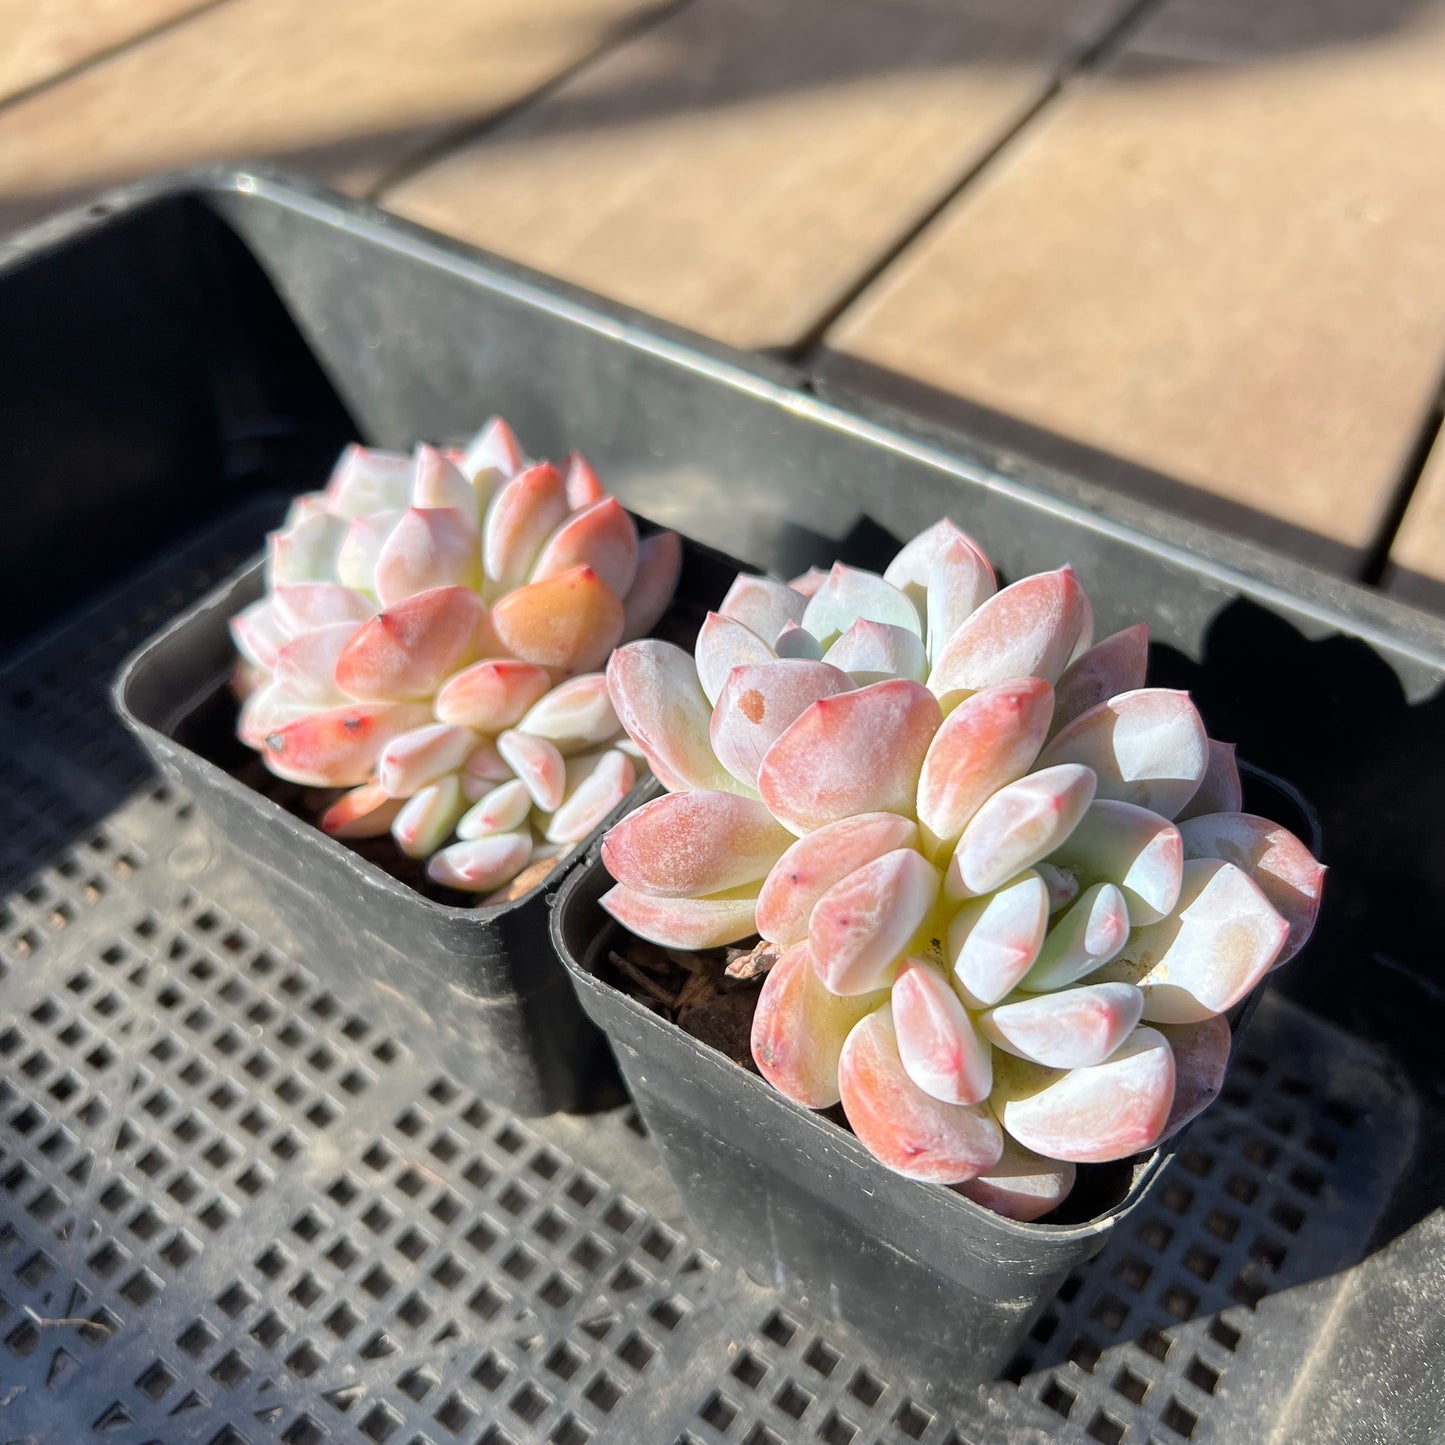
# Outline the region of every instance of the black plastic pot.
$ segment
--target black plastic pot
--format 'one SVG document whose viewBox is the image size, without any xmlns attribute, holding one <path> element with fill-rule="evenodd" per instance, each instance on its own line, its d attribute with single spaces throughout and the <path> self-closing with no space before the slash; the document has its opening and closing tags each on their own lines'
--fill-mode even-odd
<svg viewBox="0 0 1445 1445">
<path fill-rule="evenodd" d="M 483 906 L 458 894 L 427 896 L 282 805 L 303 791 L 272 778 L 234 735 L 236 706 L 227 686 L 236 661 L 228 620 L 263 592 L 262 565 L 255 560 L 133 652 L 118 674 L 113 695 L 119 712 L 159 765 L 195 798 L 217 839 L 248 865 L 313 971 L 338 994 L 376 999 L 398 1014 L 403 1035 L 422 1034 L 440 1064 L 522 1116 L 580 1107 L 595 1093 L 607 1060 L 599 1038 L 580 1010 L 547 938 L 550 897 L 585 845 L 514 901 Z M 663 627 L 690 637 L 725 591 L 737 566 L 704 548 L 685 542 L 683 574 Z"/>
<path fill-rule="evenodd" d="M 558 892 L 551 933 L 584 1008 L 606 1034 L 630 1091 L 691 1218 L 710 1247 L 761 1283 L 781 1288 L 805 1308 L 847 1324 L 935 1396 L 943 1398 L 998 1377 L 1039 1312 L 1074 1268 L 1103 1250 L 1118 1223 L 1142 1201 L 1189 1129 L 1134 1160 L 1082 1168 L 1074 1192 L 1048 1222 L 1021 1223 L 1004 1218 L 946 1188 L 905 1179 L 880 1164 L 852 1134 L 829 1118 L 786 1099 L 760 1078 L 600 977 L 608 951 L 624 933 L 598 903 L 613 881 L 595 849 Z M 1246 771 L 1250 807 L 1290 826 L 1320 856 L 1319 827 L 1313 812 L 1290 787 L 1253 769 Z M 1237 1040 L 1258 1005 L 1266 980 L 1230 1016 Z M 644 796 L 661 794 L 655 781 Z"/>
</svg>

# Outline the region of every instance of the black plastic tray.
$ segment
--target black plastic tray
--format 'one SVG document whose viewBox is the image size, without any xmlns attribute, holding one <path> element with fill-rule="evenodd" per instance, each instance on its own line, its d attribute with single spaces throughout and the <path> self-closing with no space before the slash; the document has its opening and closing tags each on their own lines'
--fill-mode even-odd
<svg viewBox="0 0 1445 1445">
<path fill-rule="evenodd" d="M 1445 871 L 1441 629 L 1423 617 L 1186 528 L 1161 541 L 1076 507 L 1061 480 L 821 405 L 785 373 L 685 338 L 317 191 L 258 173 L 214 173 L 127 191 L 0 248 L 0 458 L 12 505 L 0 542 L 12 658 L 0 681 L 0 1081 L 0 1439 L 213 1445 L 320 1442 L 764 1445 L 1023 1445 L 1027 1442 L 1417 1442 L 1439 1437 L 1445 1132 L 1437 1056 L 1445 1016 L 1435 903 Z M 638 511 L 779 571 L 837 549 L 874 561 L 918 522 L 948 510 L 1017 573 L 1072 556 L 1109 626 L 1137 614 L 1151 619 L 1165 676 L 1195 686 L 1210 719 L 1252 759 L 1295 780 L 1323 811 L 1333 873 L 1321 934 L 1255 1017 L 1228 1090 L 1102 1255 L 1072 1274 L 1003 1380 L 944 1413 L 914 1396 L 906 1366 L 712 1262 L 625 1107 L 523 1123 L 496 1108 L 359 1000 L 332 993 L 279 944 L 275 916 L 248 874 L 214 849 L 189 800 L 157 781 L 106 703 L 106 683 L 127 651 L 255 551 L 263 523 L 247 509 L 259 495 L 308 487 L 355 428 L 380 445 L 464 430 L 481 407 L 504 411 L 541 451 L 580 443 Z"/>
<path fill-rule="evenodd" d="M 257 876 L 290 941 L 327 988 L 353 999 L 386 1027 L 426 1040 L 426 1050 L 440 1064 L 523 1117 L 576 1108 L 607 1086 L 607 1052 L 578 1004 L 547 937 L 551 896 L 585 847 L 520 897 L 491 907 L 435 889 L 423 893 L 284 807 L 281 799 L 301 791 L 275 782 L 234 735 L 236 705 L 228 687 L 236 656 L 227 623 L 262 592 L 262 564 L 256 559 L 151 638 L 126 661 L 115 685 L 115 700 L 122 717 L 165 773 L 194 796 L 216 839 L 243 859 Z M 728 560 L 685 541 L 678 591 L 661 627 L 691 641 L 709 608 L 719 604 L 737 568 Z"/>
</svg>

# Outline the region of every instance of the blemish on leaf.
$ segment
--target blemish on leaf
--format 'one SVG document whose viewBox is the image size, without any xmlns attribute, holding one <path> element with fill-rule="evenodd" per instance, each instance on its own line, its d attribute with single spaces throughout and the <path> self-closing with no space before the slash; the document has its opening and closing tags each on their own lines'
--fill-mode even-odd
<svg viewBox="0 0 1445 1445">
<path fill-rule="evenodd" d="M 765 712 L 765 700 L 762 693 L 756 689 L 749 689 L 740 696 L 738 703 L 741 710 L 750 722 L 756 725 L 762 722 Z"/>
</svg>

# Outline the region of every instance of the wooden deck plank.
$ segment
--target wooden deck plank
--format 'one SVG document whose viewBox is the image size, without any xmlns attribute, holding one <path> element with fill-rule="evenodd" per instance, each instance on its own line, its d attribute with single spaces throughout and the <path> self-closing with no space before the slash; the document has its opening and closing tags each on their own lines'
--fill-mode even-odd
<svg viewBox="0 0 1445 1445">
<path fill-rule="evenodd" d="M 1387 588 L 1401 599 L 1445 613 L 1445 431 L 1436 440 L 1409 503 L 1393 544 L 1384 581 Z"/>
<path fill-rule="evenodd" d="M 1125 0 L 1086 0 L 1066 7 L 1046 0 L 699 0 L 590 64 L 546 97 L 381 197 L 385 206 L 441 230 L 737 345 L 787 348 L 800 341 L 1035 103 L 1057 73 L 1119 13 Z"/>
<path fill-rule="evenodd" d="M 397 0 L 234 0 L 0 111 L 0 233 L 101 184 L 196 160 L 271 157 L 293 162 L 350 191 L 366 191 L 394 166 L 455 128 L 516 102 L 611 39 L 618 25 L 657 6 L 659 0 L 432 0 L 424 6 Z"/>
<path fill-rule="evenodd" d="M 824 379 L 881 393 L 1014 447 L 1342 569 L 1354 569 L 1376 541 L 1440 380 L 1445 335 L 1445 4 L 1377 6 L 1373 0 L 1260 7 L 1251 0 L 1177 0 L 1151 19 L 1103 72 L 1060 98 L 941 217 L 831 332 L 817 366 Z"/>
<path fill-rule="evenodd" d="M 41 84 L 86 61 L 199 7 L 209 0 L 0 0 L 0 102 Z"/>
</svg>

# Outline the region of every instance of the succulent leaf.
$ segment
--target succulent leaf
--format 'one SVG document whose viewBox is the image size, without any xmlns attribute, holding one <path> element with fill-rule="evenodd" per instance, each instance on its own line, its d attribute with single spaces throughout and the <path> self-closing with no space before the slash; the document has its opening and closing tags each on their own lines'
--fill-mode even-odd
<svg viewBox="0 0 1445 1445">
<path fill-rule="evenodd" d="M 713 710 L 709 727 L 710 744 L 716 757 L 736 779 L 750 789 L 757 787 L 760 764 L 774 743 L 804 711 L 820 700 L 854 690 L 850 676 L 827 663 L 795 659 L 779 659 L 769 662 L 737 666 L 730 672 Z"/>
<path fill-rule="evenodd" d="M 828 991 L 817 977 L 805 942 L 785 950 L 771 967 L 762 986 L 751 1026 L 751 1053 L 763 1077 L 788 1098 L 815 1110 L 839 1103 L 839 1061 L 845 1041 L 855 1025 L 889 997 L 884 991 L 846 998 Z"/>
<path fill-rule="evenodd" d="M 823 660 L 846 673 L 860 686 L 897 677 L 905 677 L 922 683 L 928 667 L 924 645 L 915 632 L 899 626 L 861 617 L 850 625 L 825 652 Z"/>
<path fill-rule="evenodd" d="M 922 768 L 917 795 L 917 811 L 929 852 L 936 855 L 955 846 L 964 828 L 993 793 L 1027 773 L 1043 741 L 1052 708 L 1052 688 L 1042 679 L 1028 678 L 984 688 L 959 704 L 947 717 L 932 740 Z"/>
<path fill-rule="evenodd" d="M 1081 763 L 1093 769 L 1098 781 L 1097 797 L 1131 803 L 1171 818 L 1190 800 L 1204 777 L 1208 761 L 1208 741 L 1203 724 L 1187 692 L 1145 688 L 1115 696 L 1074 719 L 1045 746 L 1037 764 L 1042 768 L 1065 762 Z"/>
<path fill-rule="evenodd" d="M 830 888 L 816 904 L 810 918 L 810 942 L 815 967 L 826 987 L 836 994 L 853 995 L 872 991 L 889 984 L 899 961 L 931 913 L 938 894 L 939 874 L 915 850 L 900 848 L 858 868 Z"/>
<path fill-rule="evenodd" d="M 991 1105 L 1008 1133 L 1024 1146 L 1048 1157 L 1077 1163 L 1106 1162 L 1138 1153 L 1158 1142 L 1167 1121 L 1175 1090 L 1174 1059 L 1167 1040 L 1153 1028 L 1139 1027 L 1102 1063 L 1066 1071 L 1051 1069 L 1002 1053 L 995 1055 L 995 1085 Z"/>
<path fill-rule="evenodd" d="M 459 770 L 478 742 L 477 735 L 470 729 L 441 722 L 414 729 L 391 740 L 383 749 L 379 757 L 376 770 L 379 783 L 390 797 L 409 798 L 425 787 Z"/>
<path fill-rule="evenodd" d="M 1021 1222 L 1032 1222 L 1052 1211 L 1067 1197 L 1075 1182 L 1077 1168 L 1069 1161 L 1051 1160 L 1026 1148 L 1005 1135 L 1003 1153 L 998 1163 L 974 1179 L 954 1186 L 960 1194 L 1002 1216 Z"/>
<path fill-rule="evenodd" d="M 623 601 L 624 613 L 622 640 L 630 642 L 649 633 L 665 613 L 680 579 L 682 560 L 681 540 L 676 533 L 663 531 L 640 539 L 635 580 Z"/>
<path fill-rule="evenodd" d="M 1138 690 L 1145 686 L 1148 649 L 1148 625 L 1140 623 L 1111 635 L 1080 654 L 1063 673 L 1056 688 L 1054 716 L 1050 731 L 1051 736 L 1091 709 L 1122 693 Z"/>
<path fill-rule="evenodd" d="M 630 756 L 615 748 L 566 757 L 564 799 L 546 823 L 543 834 L 547 843 L 572 845 L 582 841 L 615 809 L 623 802 L 636 782 L 636 767 Z"/>
<path fill-rule="evenodd" d="M 465 841 L 490 835 L 517 831 L 525 823 L 533 806 L 531 794 L 526 785 L 521 779 L 513 777 L 507 781 L 491 788 L 474 803 L 457 823 L 456 832 L 458 838 Z"/>
<path fill-rule="evenodd" d="M 554 467 L 543 463 L 522 470 L 503 485 L 493 497 L 482 530 L 482 562 L 487 578 L 490 598 L 510 591 L 527 582 L 548 538 L 569 517 L 565 483 Z"/>
<path fill-rule="evenodd" d="M 618 884 L 600 899 L 602 906 L 622 925 L 640 937 L 664 946 L 693 950 L 712 948 L 743 939 L 755 932 L 756 884 L 697 898 L 674 898 L 649 895 Z"/>
<path fill-rule="evenodd" d="M 449 676 L 436 695 L 435 712 L 440 721 L 471 728 L 482 733 L 493 734 L 520 722 L 532 707 L 546 695 L 551 685 L 550 674 L 541 666 L 508 658 L 488 658 L 465 667 Z"/>
<path fill-rule="evenodd" d="M 776 643 L 777 638 L 786 623 L 801 624 L 809 600 L 773 579 L 741 573 L 733 582 L 718 609 L 721 614 L 743 624 L 771 645 Z"/>
<path fill-rule="evenodd" d="M 335 666 L 335 681 L 345 694 L 360 701 L 417 700 L 431 697 L 445 678 L 477 656 L 479 649 L 487 644 L 490 630 L 486 609 L 476 593 L 462 587 L 441 587 L 411 596 L 363 623 L 340 653 Z"/>
<path fill-rule="evenodd" d="M 979 1015 L 979 1026 L 986 1038 L 1007 1052 L 1053 1068 L 1070 1069 L 1098 1064 L 1108 1058 L 1139 1023 L 1145 1002 L 1139 990 L 1124 983 L 1102 983 L 1053 993 L 1019 996 Z"/>
<path fill-rule="evenodd" d="M 812 704 L 777 738 L 763 759 L 758 776 L 758 791 L 777 819 L 800 834 L 847 816 L 865 812 L 912 813 L 923 759 L 942 718 L 936 700 L 925 687 L 906 679 L 895 679 L 823 699 Z"/>
<path fill-rule="evenodd" d="M 1114 958 L 1129 940 L 1130 920 L 1127 901 L 1122 891 L 1113 883 L 1100 883 L 1089 888 L 1052 924 L 1036 961 L 1020 983 L 1020 987 L 1035 993 L 1064 988 L 1093 972 Z"/>
<path fill-rule="evenodd" d="M 267 766 L 278 776 L 303 785 L 322 787 L 350 787 L 369 781 L 383 746 L 393 737 L 430 720 L 428 708 L 408 703 L 354 703 L 310 712 L 273 730 L 260 741 Z"/>
<path fill-rule="evenodd" d="M 446 587 L 474 590 L 480 581 L 476 525 L 464 512 L 450 508 L 419 509 L 408 508 L 382 545 L 375 565 L 375 591 L 384 606 L 389 608 L 427 590 Z"/>
<path fill-rule="evenodd" d="M 1048 861 L 1070 872 L 1084 888 L 1100 882 L 1116 882 L 1127 900 L 1131 924 L 1137 926 L 1157 921 L 1171 912 L 1178 899 L 1184 850 L 1178 827 L 1146 809 L 1114 800 L 1095 800 L 1070 835 L 1053 852 Z"/>
<path fill-rule="evenodd" d="M 699 790 L 742 791 L 742 787 L 716 758 L 709 739 L 712 710 L 702 690 L 692 658 L 675 645 L 655 640 L 630 643 L 614 652 L 607 666 L 606 677 L 614 711 L 630 738 L 639 746 L 656 776 L 672 791 Z"/>
<path fill-rule="evenodd" d="M 1224 812 L 1193 818 L 1180 825 L 1185 859 L 1220 858 L 1238 867 L 1247 874 L 1289 926 L 1289 935 L 1275 962 L 1275 967 L 1293 957 L 1309 938 L 1317 919 L 1326 869 L 1290 831 L 1266 819 L 1241 812 Z"/>
<path fill-rule="evenodd" d="M 1174 815 L 1176 822 L 1209 814 L 1239 812 L 1242 808 L 1242 784 L 1237 763 L 1235 745 L 1210 739 L 1208 743 L 1208 762 L 1204 778 L 1199 787 L 1186 805 Z"/>
<path fill-rule="evenodd" d="M 959 999 L 937 968 L 923 959 L 906 958 L 892 986 L 890 998 L 900 1060 L 911 1081 L 931 1097 L 951 1104 L 975 1104 L 987 1098 L 992 1086 L 992 1057 L 987 1041 L 981 1038 Z"/>
<path fill-rule="evenodd" d="M 602 847 L 602 860 L 614 879 L 637 891 L 661 897 L 683 897 L 712 894 L 762 880 L 792 841 L 792 835 L 777 823 L 760 801 L 726 792 L 695 790 L 668 794 L 648 802 L 626 816 L 607 834 Z"/>
<path fill-rule="evenodd" d="M 906 596 L 880 576 L 836 562 L 823 583 L 807 603 L 799 623 L 826 649 L 861 618 L 908 630 L 922 640 L 922 623 L 916 608 Z"/>
<path fill-rule="evenodd" d="M 1231 1032 L 1228 1020 L 1217 1015 L 1194 1023 L 1156 1025 L 1157 1031 L 1167 1039 L 1175 1058 L 1176 1076 L 1175 1097 L 1160 1139 L 1170 1138 L 1214 1101 L 1222 1089 L 1230 1055 Z"/>
<path fill-rule="evenodd" d="M 928 1182 L 954 1184 L 976 1177 L 996 1165 L 1003 1153 L 1003 1135 L 988 1106 L 945 1103 L 928 1095 L 912 1081 L 902 1063 L 891 1009 L 886 1005 L 868 1014 L 850 1031 L 840 1057 L 838 1074 L 842 1106 L 855 1134 L 876 1158 L 899 1175 Z"/>
<path fill-rule="evenodd" d="M 1263 977 L 1284 945 L 1290 927 L 1244 870 L 1215 858 L 1185 861 L 1177 908 L 1168 918 L 1135 930 L 1119 956 L 1090 977 L 1092 981 L 1122 981 L 1136 984 L 1145 995 L 1144 1017 L 1151 1022 L 1192 1023 L 1230 1009 Z"/>
<path fill-rule="evenodd" d="M 709 704 L 715 706 L 729 675 L 735 667 L 777 660 L 777 655 L 773 648 L 742 623 L 715 612 L 709 612 L 697 636 L 694 652 L 698 679 Z"/>
<path fill-rule="evenodd" d="M 501 887 L 521 872 L 533 854 L 533 839 L 528 832 L 502 832 L 455 843 L 441 849 L 430 858 L 427 867 L 428 877 L 441 885 L 468 892 L 490 892 Z"/>
<path fill-rule="evenodd" d="M 636 578 L 639 558 L 639 543 L 635 525 L 616 498 L 605 497 L 568 516 L 546 542 L 532 572 L 532 580 L 539 581 L 559 575 L 581 565 L 592 568 L 604 585 L 620 598 L 626 595 Z"/>
<path fill-rule="evenodd" d="M 1038 871 L 1029 870 L 982 898 L 966 901 L 954 910 L 946 935 L 947 953 L 961 997 L 971 1008 L 982 1009 L 998 1002 L 1012 992 L 1028 972 L 1040 952 L 1049 922 L 1047 889 Z"/>
<path fill-rule="evenodd" d="M 1090 618 L 1087 600 L 1071 567 L 1022 579 L 986 600 L 944 644 L 927 683 L 947 708 L 967 694 L 998 683 L 1036 676 L 1052 684 L 1059 679 L 1084 634 Z"/>
<path fill-rule="evenodd" d="M 948 866 L 947 885 L 951 898 L 964 898 L 991 892 L 1010 878 L 1049 855 L 1069 838 L 1093 801 L 1096 775 L 1085 765 L 1064 763 L 1032 773 L 999 789 L 982 805 L 964 829 Z"/>
</svg>

